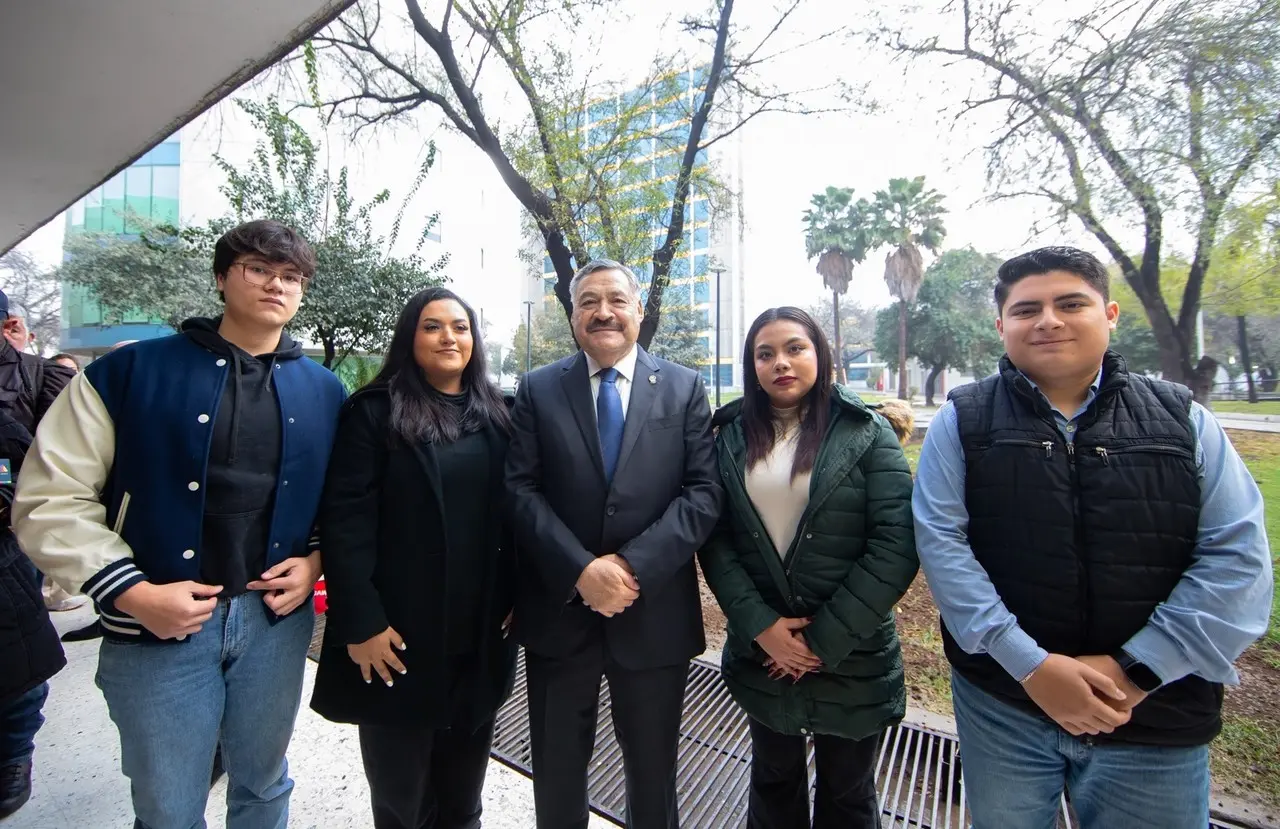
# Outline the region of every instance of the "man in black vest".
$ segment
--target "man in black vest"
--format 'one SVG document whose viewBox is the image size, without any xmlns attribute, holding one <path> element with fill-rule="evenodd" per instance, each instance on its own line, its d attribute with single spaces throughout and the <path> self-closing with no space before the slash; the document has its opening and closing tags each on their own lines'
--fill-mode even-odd
<svg viewBox="0 0 1280 829">
<path fill-rule="evenodd" d="M 952 688 L 967 793 L 975 829 L 1048 829 L 1057 825 L 1056 812 L 1064 786 L 1083 828 L 1204 829 L 1209 813 L 1208 745 L 1221 728 L 1222 685 L 1239 681 L 1232 663 L 1267 628 L 1273 585 L 1261 494 L 1218 423 L 1182 386 L 1128 373 L 1123 357 L 1107 348 L 1119 314 L 1103 263 L 1081 250 L 1056 246 L 1021 255 L 1001 265 L 995 290 L 999 330 L 1007 352 L 996 375 L 956 390 L 931 423 L 920 459 L 914 505 L 919 556 L 942 615 L 945 650 L 953 667 Z"/>
</svg>

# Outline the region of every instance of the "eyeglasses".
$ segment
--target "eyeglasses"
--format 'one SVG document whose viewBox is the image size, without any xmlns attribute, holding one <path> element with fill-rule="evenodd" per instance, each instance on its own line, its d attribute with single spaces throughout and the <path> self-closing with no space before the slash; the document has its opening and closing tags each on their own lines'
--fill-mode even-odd
<svg viewBox="0 0 1280 829">
<path fill-rule="evenodd" d="M 281 271 L 266 267 L 260 264 L 240 261 L 233 264 L 240 264 L 244 280 L 251 285 L 266 288 L 274 279 L 278 277 L 285 293 L 298 294 L 302 292 L 310 279 L 295 271 Z"/>
</svg>

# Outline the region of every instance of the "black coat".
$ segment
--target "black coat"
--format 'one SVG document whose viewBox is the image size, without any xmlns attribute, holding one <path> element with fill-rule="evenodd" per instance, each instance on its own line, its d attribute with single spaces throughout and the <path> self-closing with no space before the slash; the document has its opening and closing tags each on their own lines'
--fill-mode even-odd
<svg viewBox="0 0 1280 829">
<path fill-rule="evenodd" d="M 521 550 L 522 576 L 514 623 L 515 636 L 533 653 L 560 658 L 580 650 L 601 630 L 612 657 L 626 669 L 639 670 L 681 664 L 704 650 L 705 645 L 694 555 L 715 528 L 723 503 L 711 429 L 711 415 L 705 388 L 696 371 L 653 357 L 640 348 L 632 381 L 619 461 L 611 484 L 606 484 L 586 357 L 581 353 L 527 374 L 518 390 L 513 416 L 514 430 L 506 475 L 513 522 Z M 572 599 L 579 574 L 597 555 L 620 553 L 632 567 L 640 586 L 640 598 L 623 613 L 607 619 Z"/>
<path fill-rule="evenodd" d="M 502 635 L 501 625 L 512 606 L 516 580 L 516 557 L 501 515 L 502 470 L 509 438 L 493 425 L 483 430 L 489 445 L 490 491 L 475 494 L 492 512 L 483 550 L 468 552 L 483 559 L 485 607 L 479 609 L 478 646 L 463 677 L 453 673 L 458 660 L 447 655 L 448 629 L 459 621 L 449 619 L 449 572 L 442 487 L 434 450 L 428 445 L 409 446 L 390 438 L 390 399 L 385 387 L 372 387 L 353 395 L 344 407 L 329 468 L 319 524 L 328 601 L 325 635 L 311 706 L 325 718 L 339 722 L 434 727 L 482 723 L 494 713 L 510 692 L 514 672 L 515 643 Z M 408 671 L 389 689 L 377 676 L 367 685 L 345 647 L 364 641 L 392 626 L 403 637 L 407 649 L 398 655 Z M 467 701 L 460 711 L 453 703 L 460 698 Z"/>
<path fill-rule="evenodd" d="M 36 568 L 21 550 L 9 526 L 13 484 L 1 484 L 0 489 L 0 707 L 50 678 L 66 664 L 64 653 L 44 603 Z M 32 439 L 29 430 L 0 408 L 0 459 L 9 465 L 8 473 L 15 482 Z"/>
</svg>

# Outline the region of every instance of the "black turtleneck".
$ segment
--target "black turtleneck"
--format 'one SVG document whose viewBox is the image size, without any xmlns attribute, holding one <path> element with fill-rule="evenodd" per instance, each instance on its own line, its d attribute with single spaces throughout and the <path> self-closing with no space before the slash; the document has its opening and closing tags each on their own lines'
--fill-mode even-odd
<svg viewBox="0 0 1280 829">
<path fill-rule="evenodd" d="M 205 583 L 223 586 L 222 598 L 245 594 L 247 582 L 260 578 L 265 569 L 271 516 L 280 468 L 282 424 L 273 375 L 278 362 L 302 358 L 302 347 L 283 334 L 275 352 L 254 356 L 221 337 L 217 330 L 221 320 L 194 319 L 183 323 L 183 333 L 198 344 L 229 362 L 226 384 L 213 421 L 207 468 L 200 559 L 200 579 Z"/>
<path fill-rule="evenodd" d="M 474 652 L 477 645 L 476 638 L 482 616 L 488 610 L 484 602 L 484 580 L 486 563 L 483 558 L 489 511 L 490 490 L 489 471 L 490 465 L 488 440 L 480 426 L 463 422 L 461 436 L 456 441 L 434 445 L 442 485 L 447 547 L 448 599 L 448 651 L 454 655 Z M 467 393 L 447 394 L 436 391 L 437 396 L 456 410 L 460 424 L 468 399 Z"/>
</svg>

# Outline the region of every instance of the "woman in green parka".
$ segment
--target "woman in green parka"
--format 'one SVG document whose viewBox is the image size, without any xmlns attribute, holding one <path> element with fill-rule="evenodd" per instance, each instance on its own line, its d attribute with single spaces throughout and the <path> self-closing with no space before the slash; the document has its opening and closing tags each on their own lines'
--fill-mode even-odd
<svg viewBox="0 0 1280 829">
<path fill-rule="evenodd" d="M 755 829 L 855 829 L 881 825 L 873 777 L 878 737 L 906 713 L 903 667 L 892 609 L 906 591 L 918 569 L 911 512 L 912 475 L 892 426 L 852 392 L 833 383 L 832 349 L 811 316 L 799 308 L 785 307 L 765 311 L 750 327 L 744 351 L 744 397 L 716 412 L 718 461 L 728 500 L 720 524 L 700 554 L 703 571 L 729 622 L 722 664 L 725 682 L 749 717 L 753 751 L 748 826 Z M 813 819 L 810 823 L 805 739 L 814 738 L 817 780 Z"/>
</svg>

